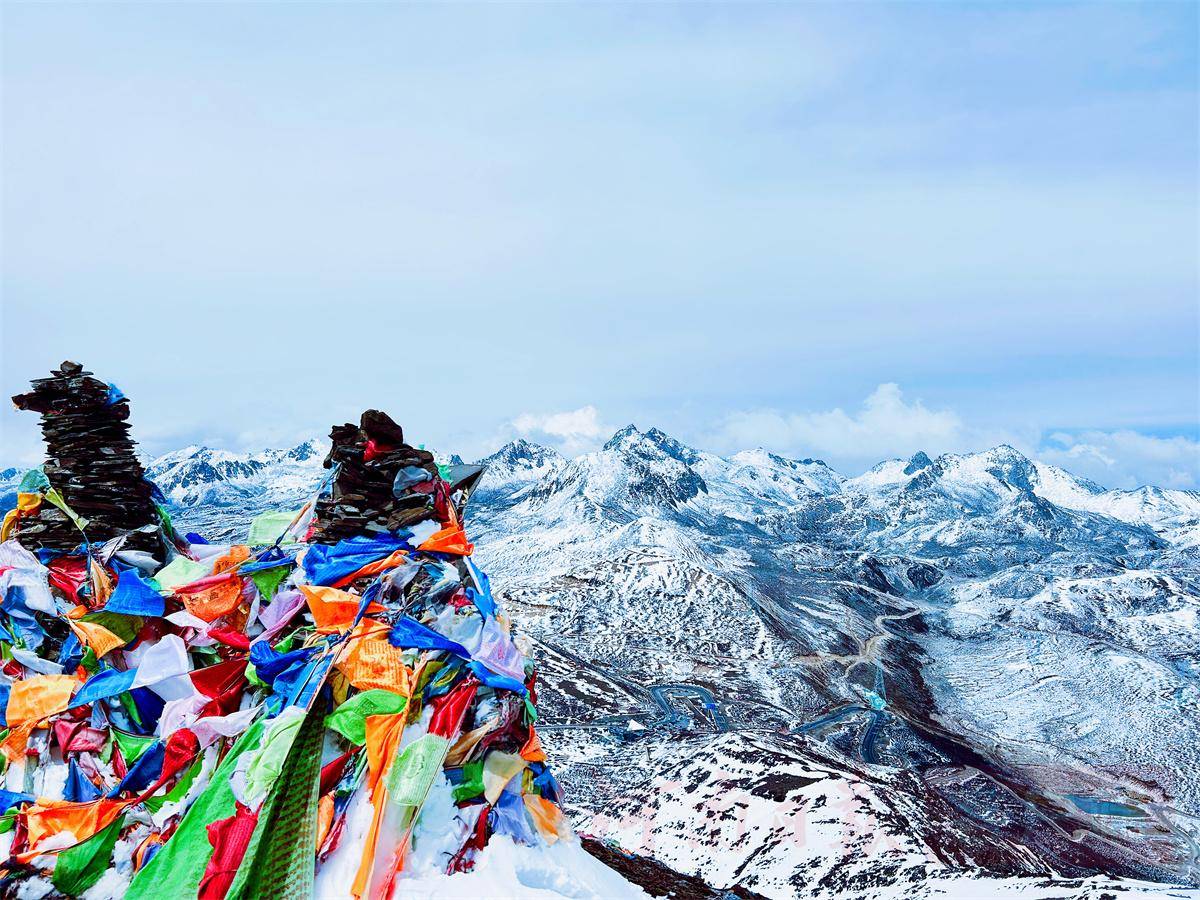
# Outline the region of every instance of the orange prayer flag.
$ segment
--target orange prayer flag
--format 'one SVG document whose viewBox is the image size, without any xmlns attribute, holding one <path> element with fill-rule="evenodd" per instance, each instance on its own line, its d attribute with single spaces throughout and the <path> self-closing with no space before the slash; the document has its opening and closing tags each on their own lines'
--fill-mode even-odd
<svg viewBox="0 0 1200 900">
<path fill-rule="evenodd" d="M 386 781 L 382 778 L 385 768 L 391 765 L 396 756 L 404 731 L 407 712 L 366 717 L 366 742 L 368 765 L 367 785 L 371 791 L 370 798 L 374 812 L 371 823 L 362 840 L 363 848 L 359 867 L 351 887 L 351 896 L 361 898 L 366 894 L 375 864 L 376 849 L 388 802 L 388 790 Z"/>
<path fill-rule="evenodd" d="M 401 549 L 395 551 L 385 558 L 368 564 L 351 574 L 335 582 L 334 586 L 340 588 L 350 584 L 359 579 L 375 575 L 398 566 L 408 557 L 409 551 Z"/>
<path fill-rule="evenodd" d="M 319 852 L 331 829 L 335 811 L 332 793 L 321 796 L 318 802 L 317 819 L 317 831 L 316 850 Z"/>
<path fill-rule="evenodd" d="M 396 755 L 404 729 L 407 716 L 406 711 L 396 713 L 370 716 L 365 719 L 366 745 L 369 775 L 367 784 L 374 786 L 380 779 L 384 770 Z"/>
<path fill-rule="evenodd" d="M 538 795 L 530 794 L 524 794 L 523 798 L 526 808 L 539 831 L 548 843 L 552 844 L 569 834 L 562 811 L 557 805 Z"/>
<path fill-rule="evenodd" d="M 352 625 L 362 599 L 360 596 L 331 587 L 302 585 L 298 587 L 305 596 L 319 632 L 328 633 L 346 630 Z M 384 608 L 376 603 L 371 603 L 367 609 L 367 615 L 383 612 Z"/>
<path fill-rule="evenodd" d="M 10 764 L 25 755 L 29 738 L 37 723 L 36 721 L 29 721 L 10 727 L 8 735 L 0 746 L 0 752 Z"/>
<path fill-rule="evenodd" d="M 22 861 L 27 861 L 39 855 L 38 845 L 45 839 L 67 832 L 74 836 L 75 840 L 71 846 L 81 843 L 111 824 L 127 805 L 128 801 L 101 798 L 94 801 L 81 803 L 64 801 L 42 800 L 22 813 L 28 832 L 29 851 L 15 856 Z"/>
<path fill-rule="evenodd" d="M 100 624 L 92 622 L 74 621 L 68 620 L 68 624 L 81 642 L 92 649 L 98 660 L 114 649 L 124 646 L 126 642 L 111 631 Z"/>
<path fill-rule="evenodd" d="M 545 762 L 547 758 L 540 740 L 533 727 L 529 727 L 529 736 L 520 751 L 520 756 L 524 759 L 530 762 Z"/>
<path fill-rule="evenodd" d="M 207 588 L 192 592 L 177 591 L 176 595 L 183 603 L 188 612 L 207 622 L 211 622 L 233 611 L 242 600 L 242 581 L 236 577 Z"/>
<path fill-rule="evenodd" d="M 468 542 L 464 531 L 461 525 L 454 524 L 439 531 L 428 538 L 418 549 L 422 551 L 439 552 L 463 556 L 470 555 L 473 551 L 473 545 Z"/>
<path fill-rule="evenodd" d="M 249 558 L 251 554 L 250 547 L 246 545 L 233 545 L 227 553 L 217 559 L 215 563 L 212 574 L 220 574 L 228 571 L 236 567 Z"/>
<path fill-rule="evenodd" d="M 373 868 L 380 830 L 386 807 L 388 794 L 386 784 L 382 779 L 377 779 L 371 787 L 370 803 L 373 809 L 372 820 L 362 840 L 363 847 L 360 859 L 360 864 L 350 890 L 351 896 L 359 900 L 366 894 Z"/>
<path fill-rule="evenodd" d="M 353 686 L 361 690 L 381 688 L 408 696 L 410 692 L 410 673 L 403 660 L 403 651 L 387 641 L 388 625 L 364 619 L 354 630 L 347 641 L 345 653 L 335 666 Z"/>
<path fill-rule="evenodd" d="M 44 674 L 12 682 L 6 714 L 6 720 L 10 726 L 30 722 L 36 722 L 67 709 L 71 696 L 80 683 L 76 678 L 70 675 L 56 675 Z"/>
</svg>

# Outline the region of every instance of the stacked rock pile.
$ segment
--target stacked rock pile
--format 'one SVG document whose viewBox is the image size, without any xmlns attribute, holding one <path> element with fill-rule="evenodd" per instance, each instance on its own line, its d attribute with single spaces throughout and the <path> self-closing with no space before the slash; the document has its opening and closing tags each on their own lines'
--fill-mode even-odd
<svg viewBox="0 0 1200 900">
<path fill-rule="evenodd" d="M 45 491 L 56 491 L 32 513 L 21 517 L 16 523 L 15 536 L 27 548 L 68 552 L 85 540 L 98 544 L 131 531 L 126 547 L 157 550 L 160 543 L 154 527 L 158 521 L 152 497 L 153 490 L 134 451 L 135 445 L 129 434 L 129 403 L 118 389 L 94 377 L 78 363 L 66 361 L 48 377 L 32 381 L 32 391 L 11 398 L 18 409 L 39 412 L 48 455 L 42 470 L 47 484 L 38 485 Z"/>
<path fill-rule="evenodd" d="M 355 536 L 391 532 L 431 517 L 435 512 L 439 471 L 432 453 L 405 444 L 402 428 L 386 414 L 377 410 L 368 410 L 362 414 L 358 427 L 350 423 L 332 428 L 330 436 L 332 447 L 325 461 L 325 468 L 339 467 L 330 493 L 317 502 L 310 541 L 330 544 Z"/>
</svg>

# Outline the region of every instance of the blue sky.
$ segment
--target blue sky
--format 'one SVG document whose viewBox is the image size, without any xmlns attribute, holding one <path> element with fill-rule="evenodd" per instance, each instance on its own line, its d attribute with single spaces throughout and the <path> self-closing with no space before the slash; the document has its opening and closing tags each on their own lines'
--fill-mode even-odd
<svg viewBox="0 0 1200 900">
<path fill-rule="evenodd" d="M 198 441 L 237 449 L 284 444 L 380 405 L 404 423 L 412 440 L 473 454 L 517 433 L 583 451 L 629 420 L 719 452 L 757 445 L 859 471 L 884 456 L 981 448 L 1004 440 L 1115 487 L 1147 482 L 1194 488 L 1200 479 L 1198 388 L 1197 9 L 1194 4 L 738 4 L 668 5 L 7 4 L 3 24 L 3 387 L 11 394 L 67 356 L 121 385 L 134 401 L 135 432 L 150 453 Z M 25 463 L 39 456 L 35 417 L 5 409 L 0 422 L 6 458 Z"/>
</svg>

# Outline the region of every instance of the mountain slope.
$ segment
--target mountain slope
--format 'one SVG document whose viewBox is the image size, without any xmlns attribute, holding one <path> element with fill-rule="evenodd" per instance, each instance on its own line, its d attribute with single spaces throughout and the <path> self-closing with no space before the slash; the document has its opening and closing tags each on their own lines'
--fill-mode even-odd
<svg viewBox="0 0 1200 900">
<path fill-rule="evenodd" d="M 522 440 L 493 453 L 468 513 L 481 564 L 536 647 L 544 679 L 542 733 L 583 827 L 716 885 L 772 896 L 936 896 L 947 890 L 1030 896 L 1093 896 L 1122 887 L 1098 874 L 1200 884 L 1196 733 L 1200 723 L 1200 494 L 1180 490 L 1107 491 L 1003 446 L 979 453 L 891 460 L 848 480 L 817 460 L 791 460 L 756 449 L 725 458 L 690 448 L 660 431 L 618 431 L 602 449 L 571 460 Z M 182 525 L 213 537 L 244 536 L 245 522 L 258 510 L 299 507 L 323 478 L 323 447 L 309 441 L 292 450 L 238 455 L 194 448 L 161 457 L 150 466 Z M 806 834 L 798 850 L 789 828 Z"/>
</svg>

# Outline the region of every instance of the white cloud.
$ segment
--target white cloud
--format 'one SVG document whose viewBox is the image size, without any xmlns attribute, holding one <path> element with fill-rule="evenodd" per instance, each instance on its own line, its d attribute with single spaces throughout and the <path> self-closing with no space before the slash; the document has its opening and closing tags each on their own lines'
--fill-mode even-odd
<svg viewBox="0 0 1200 900">
<path fill-rule="evenodd" d="M 1039 456 L 1046 461 L 1110 487 L 1133 488 L 1146 484 L 1167 488 L 1200 489 L 1200 440 L 1183 436 L 1161 438 L 1127 430 L 1110 431 L 1090 430 L 1074 434 L 1053 433 L 1039 452 Z"/>
<path fill-rule="evenodd" d="M 541 443 L 550 444 L 570 455 L 592 450 L 607 437 L 611 430 L 601 423 L 598 411 L 594 406 L 589 405 L 573 410 L 546 414 L 522 413 L 508 424 L 513 434 Z"/>
<path fill-rule="evenodd" d="M 983 428 L 969 422 L 952 409 L 931 409 L 919 399 L 907 400 L 897 383 L 880 384 L 864 401 L 860 409 L 849 413 L 839 408 L 827 411 L 790 413 L 771 409 L 736 412 L 720 423 L 710 443 L 724 452 L 758 446 L 791 456 L 819 456 L 850 474 L 888 458 L 906 457 L 921 449 L 933 455 L 945 452 L 975 452 L 1006 442 L 1030 455 L 1112 488 L 1134 488 L 1146 483 L 1169 488 L 1194 489 L 1200 487 L 1200 441 L 1182 436 L 1161 438 L 1129 430 L 1090 430 L 1072 434 L 1056 432 L 1046 436 L 1039 430 L 1019 431 Z"/>
<path fill-rule="evenodd" d="M 818 412 L 787 413 L 770 409 L 733 413 L 719 427 L 714 442 L 728 450 L 760 445 L 777 452 L 808 456 L 822 456 L 844 465 L 870 465 L 884 458 L 910 455 L 920 449 L 931 453 L 975 449 L 1003 442 L 1029 445 L 1021 436 L 970 428 L 954 410 L 929 409 L 920 399 L 907 401 L 897 383 L 883 383 L 866 398 L 859 411 L 848 413 L 840 408 Z"/>
</svg>

